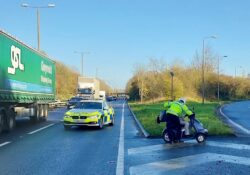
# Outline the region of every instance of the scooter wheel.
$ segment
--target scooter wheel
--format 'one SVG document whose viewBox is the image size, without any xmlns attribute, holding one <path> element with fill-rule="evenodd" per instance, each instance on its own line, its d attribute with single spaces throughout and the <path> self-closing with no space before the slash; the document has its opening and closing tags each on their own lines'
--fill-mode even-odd
<svg viewBox="0 0 250 175">
<path fill-rule="evenodd" d="M 170 143 L 171 142 L 168 134 L 167 130 L 164 130 L 162 134 L 162 136 L 163 140 L 167 143 Z"/>
<path fill-rule="evenodd" d="M 196 137 L 195 135 L 196 140 L 198 143 L 202 143 L 206 141 L 206 136 L 204 134 L 200 133 L 198 133 L 197 135 L 196 133 Z"/>
</svg>

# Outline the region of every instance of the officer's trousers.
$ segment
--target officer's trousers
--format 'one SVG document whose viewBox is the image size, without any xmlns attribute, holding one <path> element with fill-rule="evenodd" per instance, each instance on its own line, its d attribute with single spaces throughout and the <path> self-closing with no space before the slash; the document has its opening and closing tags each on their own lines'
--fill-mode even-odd
<svg viewBox="0 0 250 175">
<path fill-rule="evenodd" d="M 166 117 L 167 121 L 166 125 L 169 136 L 170 141 L 179 140 L 181 139 L 181 126 L 179 117 L 175 115 L 171 114 L 169 114 L 167 113 Z"/>
</svg>

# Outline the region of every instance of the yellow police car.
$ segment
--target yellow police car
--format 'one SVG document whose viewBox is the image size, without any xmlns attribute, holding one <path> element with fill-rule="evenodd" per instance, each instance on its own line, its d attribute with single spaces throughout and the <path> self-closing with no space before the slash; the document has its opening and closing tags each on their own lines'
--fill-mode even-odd
<svg viewBox="0 0 250 175">
<path fill-rule="evenodd" d="M 83 100 L 79 102 L 78 102 L 76 106 L 72 109 L 66 112 L 64 118 L 64 128 L 67 130 L 71 128 L 73 126 L 95 126 L 99 128 L 100 129 L 102 129 L 104 125 L 110 125 L 110 126 L 114 125 L 115 120 L 113 108 L 108 105 L 106 101 L 102 100 Z"/>
</svg>

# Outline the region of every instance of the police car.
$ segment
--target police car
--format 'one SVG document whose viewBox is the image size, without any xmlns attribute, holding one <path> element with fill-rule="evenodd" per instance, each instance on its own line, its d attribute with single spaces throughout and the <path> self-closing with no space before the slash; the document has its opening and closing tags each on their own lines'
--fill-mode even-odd
<svg viewBox="0 0 250 175">
<path fill-rule="evenodd" d="M 63 123 L 64 121 L 64 128 L 67 130 L 71 128 L 73 126 L 94 126 L 100 128 L 98 129 L 102 129 L 104 125 L 110 125 L 110 126 L 114 125 L 115 120 L 113 108 L 109 106 L 105 100 L 83 100 L 79 102 L 78 102 L 74 108 L 70 110 L 65 113 Z"/>
</svg>

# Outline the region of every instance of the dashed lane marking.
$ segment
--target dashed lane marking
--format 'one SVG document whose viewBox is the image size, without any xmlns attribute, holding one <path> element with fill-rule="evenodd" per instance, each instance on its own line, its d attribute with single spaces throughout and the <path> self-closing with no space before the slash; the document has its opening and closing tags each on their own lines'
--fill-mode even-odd
<svg viewBox="0 0 250 175">
<path fill-rule="evenodd" d="M 52 126 L 56 124 L 51 124 L 49 125 L 48 125 L 39 129 L 36 130 L 28 133 L 30 135 L 38 132 Z"/>
<path fill-rule="evenodd" d="M 223 162 L 229 163 L 238 164 L 249 166 L 250 164 L 250 158 L 234 156 L 221 154 L 211 153 L 202 153 L 204 154 L 200 154 L 182 157 L 168 160 L 155 162 L 141 165 L 134 166 L 129 168 L 130 174 L 131 175 L 142 175 L 140 174 L 147 175 L 153 175 L 151 174 L 157 175 L 166 174 L 167 171 L 172 170 L 183 168 L 186 168 L 192 166 L 204 164 L 206 163 L 218 161 Z"/>
<path fill-rule="evenodd" d="M 10 142 L 5 142 L 1 144 L 0 143 L 0 147 L 2 147 L 6 145 L 12 143 Z"/>
</svg>

